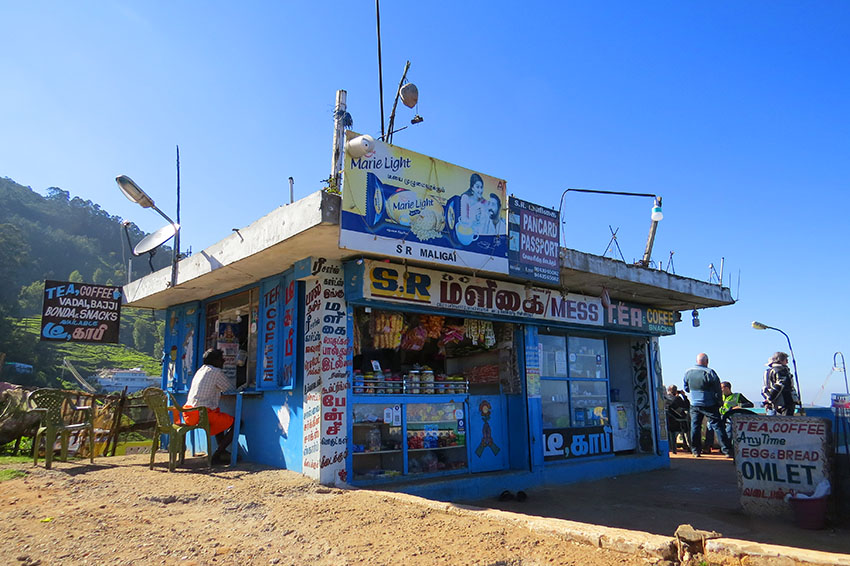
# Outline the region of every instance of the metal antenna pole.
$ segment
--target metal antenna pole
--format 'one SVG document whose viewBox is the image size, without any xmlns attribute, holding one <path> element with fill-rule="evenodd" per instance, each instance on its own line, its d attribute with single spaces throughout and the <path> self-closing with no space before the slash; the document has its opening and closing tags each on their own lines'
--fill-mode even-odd
<svg viewBox="0 0 850 566">
<path fill-rule="evenodd" d="M 180 257 L 180 230 L 178 229 L 175 234 L 172 269 L 172 287 L 176 286 L 177 282 L 177 267 Z M 177 199 L 176 222 L 179 227 L 180 223 L 180 164 L 179 145 L 176 145 L 176 152 L 177 185 L 176 187 Z"/>
<path fill-rule="evenodd" d="M 375 0 L 376 12 L 377 34 L 377 53 L 378 59 L 379 81 L 380 113 L 381 111 L 381 139 L 384 140 L 385 134 L 384 112 L 383 97 L 382 74 L 381 38 L 380 15 L 379 0 Z"/>
<path fill-rule="evenodd" d="M 400 91 L 404 83 L 405 78 L 410 66 L 410 61 L 408 60 L 405 65 L 402 77 L 399 83 L 390 115 L 388 129 L 387 138 L 385 141 L 391 145 L 392 142 L 395 114 L 398 100 L 400 95 Z"/>
</svg>

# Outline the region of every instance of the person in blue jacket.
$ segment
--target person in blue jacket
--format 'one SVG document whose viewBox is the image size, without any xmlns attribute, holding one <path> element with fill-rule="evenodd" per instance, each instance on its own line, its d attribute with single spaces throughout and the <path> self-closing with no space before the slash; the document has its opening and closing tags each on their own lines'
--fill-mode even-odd
<svg viewBox="0 0 850 566">
<path fill-rule="evenodd" d="M 715 371 L 708 367 L 709 359 L 706 353 L 699 353 L 697 357 L 695 366 L 686 371 L 684 378 L 684 390 L 691 394 L 691 449 L 694 456 L 699 457 L 702 452 L 702 439 L 701 430 L 703 419 L 707 419 L 709 427 L 720 441 L 721 450 L 727 457 L 732 457 L 732 449 L 730 440 L 725 429 L 721 424 L 721 418 L 719 410 L 722 405 L 721 381 Z"/>
</svg>

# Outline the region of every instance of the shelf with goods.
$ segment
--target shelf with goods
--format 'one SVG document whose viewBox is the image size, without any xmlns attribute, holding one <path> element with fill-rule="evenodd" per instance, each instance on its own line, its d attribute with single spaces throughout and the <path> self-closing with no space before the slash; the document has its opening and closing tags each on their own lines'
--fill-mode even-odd
<svg viewBox="0 0 850 566">
<path fill-rule="evenodd" d="M 412 430 L 408 427 L 407 440 L 408 474 L 432 473 L 455 470 L 462 470 L 468 468 L 467 457 L 467 449 L 464 432 L 458 432 L 456 428 L 431 430 L 427 428 L 435 425 L 423 425 L 423 430 Z"/>
<path fill-rule="evenodd" d="M 392 477 L 402 475 L 404 468 L 404 454 L 402 444 L 402 427 L 382 422 L 353 422 L 352 427 L 352 470 L 355 479 L 375 479 L 379 477 Z"/>
<path fill-rule="evenodd" d="M 356 395 L 457 395 L 498 393 L 500 374 L 499 345 L 496 340 L 497 330 L 509 334 L 514 325 L 480 320 L 425 314 L 404 313 L 356 307 L 354 323 L 352 393 Z M 467 362 L 466 358 L 478 358 L 482 353 L 489 356 L 486 364 Z"/>
<path fill-rule="evenodd" d="M 567 350 L 569 354 L 569 374 L 571 378 L 607 379 L 605 341 L 601 339 L 576 336 L 569 336 L 567 340 Z"/>
<path fill-rule="evenodd" d="M 359 370 L 354 372 L 353 383 L 353 394 L 358 395 L 446 395 L 457 394 L 466 395 L 469 391 L 469 382 L 464 380 L 462 376 L 449 376 L 441 375 L 426 377 L 426 381 L 422 381 L 421 370 L 412 370 L 399 376 L 377 378 L 375 374 L 365 374 L 372 377 L 365 377 Z"/>
<path fill-rule="evenodd" d="M 607 396 L 590 396 L 588 397 L 577 397 L 573 398 L 571 403 L 573 407 L 580 407 L 584 408 L 602 406 L 607 406 Z"/>
<path fill-rule="evenodd" d="M 408 454 L 408 474 L 414 474 L 466 469 L 467 463 L 465 407 L 463 403 L 436 403 L 432 404 L 417 403 L 406 405 L 407 421 L 406 438 Z"/>
<path fill-rule="evenodd" d="M 573 426 L 595 426 L 608 424 L 608 384 L 606 380 L 592 380 L 588 381 L 576 380 L 570 382 L 569 387 L 572 412 Z"/>
</svg>

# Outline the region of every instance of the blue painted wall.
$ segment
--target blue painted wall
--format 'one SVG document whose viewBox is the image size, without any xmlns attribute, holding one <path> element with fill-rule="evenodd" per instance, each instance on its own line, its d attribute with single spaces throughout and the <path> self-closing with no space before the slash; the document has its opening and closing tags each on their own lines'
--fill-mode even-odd
<svg viewBox="0 0 850 566">
<path fill-rule="evenodd" d="M 267 391 L 260 395 L 243 397 L 242 427 L 239 440 L 239 453 L 245 461 L 301 472 L 302 433 L 303 429 L 302 406 L 301 402 L 293 391 Z"/>
</svg>

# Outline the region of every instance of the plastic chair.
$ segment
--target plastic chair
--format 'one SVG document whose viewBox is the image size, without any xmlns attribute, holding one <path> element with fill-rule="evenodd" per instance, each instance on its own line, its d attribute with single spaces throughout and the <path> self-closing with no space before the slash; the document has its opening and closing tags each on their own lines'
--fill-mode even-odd
<svg viewBox="0 0 850 566">
<path fill-rule="evenodd" d="M 211 439 L 207 407 L 196 407 L 189 409 L 180 408 L 170 394 L 159 388 L 149 387 L 142 392 L 143 399 L 155 414 L 156 424 L 151 452 L 150 469 L 154 467 L 155 455 L 159 447 L 161 434 L 168 434 L 169 460 L 169 471 L 174 471 L 178 463 L 182 466 L 185 456 L 185 435 L 192 430 L 205 430 L 207 441 L 207 463 L 210 468 L 212 463 Z M 199 416 L 199 421 L 197 425 L 184 424 L 183 414 L 197 412 Z"/>
<path fill-rule="evenodd" d="M 71 432 L 87 430 L 90 445 L 90 462 L 94 463 L 94 437 L 93 410 L 91 406 L 75 406 L 71 404 L 69 392 L 55 389 L 39 389 L 31 393 L 28 399 L 29 404 L 33 407 L 32 411 L 40 414 L 40 421 L 34 441 L 33 453 L 34 465 L 37 465 L 39 440 L 43 434 L 45 441 L 45 467 L 50 470 L 52 463 L 55 443 L 58 435 L 60 440 L 61 452 L 60 460 L 66 461 L 70 436 Z M 67 406 L 69 410 L 63 413 L 63 406 Z M 77 415 L 82 413 L 82 423 Z"/>
</svg>

